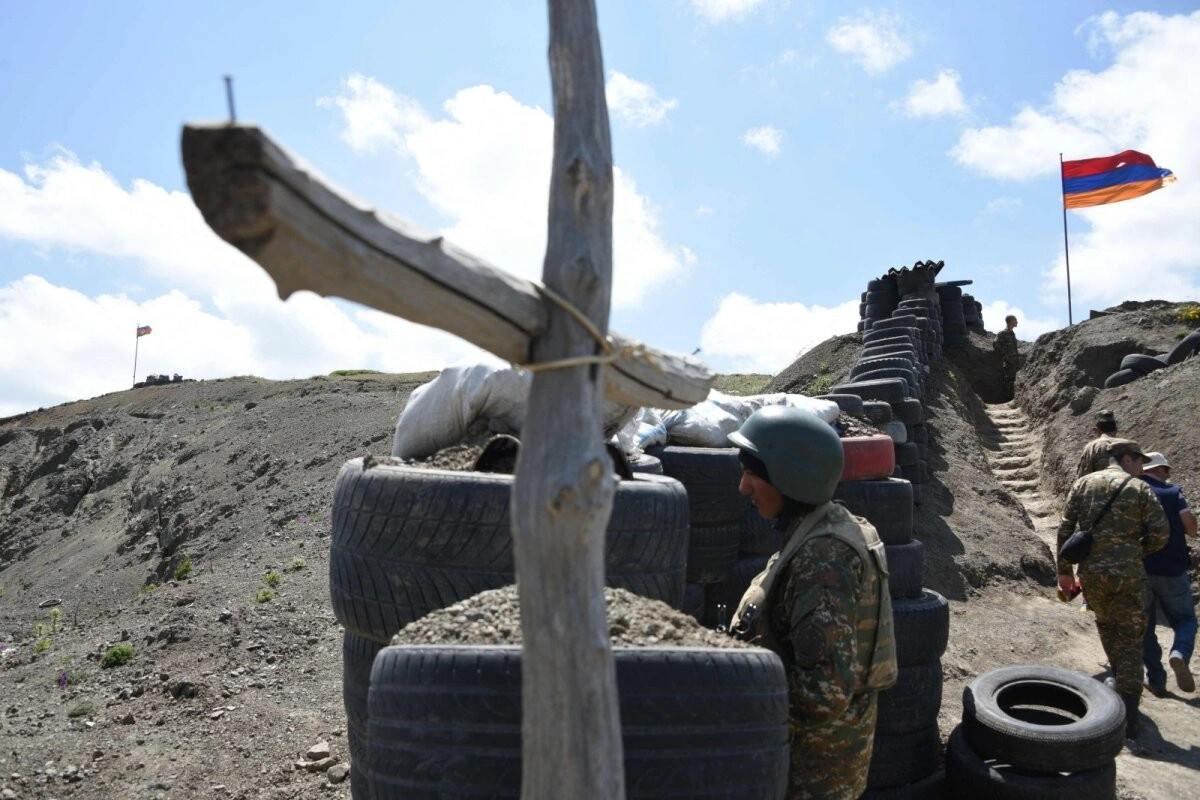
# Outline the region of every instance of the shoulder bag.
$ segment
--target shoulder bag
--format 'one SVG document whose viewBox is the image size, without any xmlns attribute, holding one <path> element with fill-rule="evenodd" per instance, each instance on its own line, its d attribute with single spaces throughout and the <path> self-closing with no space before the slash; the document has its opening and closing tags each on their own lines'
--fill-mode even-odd
<svg viewBox="0 0 1200 800">
<path fill-rule="evenodd" d="M 1089 555 L 1094 540 L 1093 531 L 1110 508 L 1115 499 L 1129 482 L 1133 476 L 1128 476 L 1108 499 L 1088 528 L 1078 530 L 1065 541 L 1059 552 L 1059 556 L 1070 564 L 1077 565 L 1083 563 Z"/>
</svg>

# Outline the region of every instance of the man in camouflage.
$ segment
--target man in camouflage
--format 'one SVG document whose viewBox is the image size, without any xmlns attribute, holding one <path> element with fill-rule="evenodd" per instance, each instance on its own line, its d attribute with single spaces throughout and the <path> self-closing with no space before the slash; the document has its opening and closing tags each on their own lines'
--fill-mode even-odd
<svg viewBox="0 0 1200 800">
<path fill-rule="evenodd" d="M 811 413 L 787 407 L 767 407 L 754 413 L 730 439 L 739 449 L 743 470 L 739 491 L 750 497 L 760 514 L 783 531 L 784 545 L 750 587 L 735 613 L 732 631 L 775 652 L 782 660 L 788 676 L 791 725 L 791 760 L 787 799 L 855 800 L 865 791 L 873 744 L 879 691 L 896 683 L 897 669 L 884 547 L 872 525 L 830 501 L 843 470 L 843 447 L 834 429 Z"/>
<path fill-rule="evenodd" d="M 1078 478 L 1090 473 L 1108 468 L 1110 459 L 1109 452 L 1109 447 L 1117 432 L 1117 424 L 1115 416 L 1111 410 L 1103 409 L 1098 412 L 1092 431 L 1094 438 L 1087 443 L 1082 450 L 1076 476 Z"/>
<path fill-rule="evenodd" d="M 1147 620 L 1143 604 L 1147 581 L 1142 559 L 1166 546 L 1169 534 L 1168 522 L 1156 495 L 1144 481 L 1130 479 L 1139 475 L 1146 458 L 1136 441 L 1113 439 L 1109 441 L 1110 467 L 1078 478 L 1071 487 L 1057 534 L 1058 551 L 1075 530 L 1091 528 L 1094 540 L 1090 553 L 1078 568 L 1087 595 L 1089 607 L 1094 613 L 1099 636 L 1113 673 L 1113 684 L 1126 706 L 1126 738 L 1136 738 L 1138 723 L 1138 708 L 1142 691 L 1142 642 Z M 1057 564 L 1060 591 L 1068 591 L 1073 586 L 1072 565 L 1059 556 Z M 1113 501 L 1102 519 L 1095 521 L 1111 496 Z"/>
<path fill-rule="evenodd" d="M 1020 360 L 1018 347 L 1014 329 L 1019 324 L 1017 319 L 1013 314 L 1005 317 L 1006 329 L 999 332 L 993 342 L 993 348 L 1000 362 L 1002 377 L 1007 396 L 1011 398 L 1014 394 L 1015 375 L 1020 365 Z"/>
</svg>

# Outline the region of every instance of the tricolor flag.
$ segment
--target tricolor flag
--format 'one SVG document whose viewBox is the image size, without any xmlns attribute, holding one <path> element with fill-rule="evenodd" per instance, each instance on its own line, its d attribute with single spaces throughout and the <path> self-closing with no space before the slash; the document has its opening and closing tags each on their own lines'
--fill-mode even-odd
<svg viewBox="0 0 1200 800">
<path fill-rule="evenodd" d="M 152 330 L 150 326 L 138 326 L 136 330 L 137 337 L 139 337 L 150 334 Z"/>
<path fill-rule="evenodd" d="M 1118 202 L 1142 196 L 1157 190 L 1176 179 L 1171 170 L 1158 167 L 1150 156 L 1133 150 L 1128 150 L 1112 156 L 1062 162 L 1062 183 L 1065 209 L 1082 208 Z"/>
</svg>

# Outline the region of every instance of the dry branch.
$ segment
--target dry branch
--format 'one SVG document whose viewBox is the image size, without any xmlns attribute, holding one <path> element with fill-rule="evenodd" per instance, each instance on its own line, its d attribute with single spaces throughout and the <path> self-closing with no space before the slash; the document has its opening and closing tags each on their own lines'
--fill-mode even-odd
<svg viewBox="0 0 1200 800">
<path fill-rule="evenodd" d="M 531 341 L 546 331 L 549 305 L 533 283 L 513 276 L 415 226 L 356 203 L 256 127 L 231 124 L 185 125 L 182 136 L 182 153 L 189 189 L 206 222 L 216 233 L 260 264 L 272 276 L 283 299 L 300 290 L 340 297 L 413 321 L 446 330 L 517 365 L 531 361 Z M 624 405 L 682 409 L 705 399 L 713 378 L 711 371 L 693 358 L 660 352 L 612 334 L 618 357 L 605 373 L 605 396 Z"/>
</svg>

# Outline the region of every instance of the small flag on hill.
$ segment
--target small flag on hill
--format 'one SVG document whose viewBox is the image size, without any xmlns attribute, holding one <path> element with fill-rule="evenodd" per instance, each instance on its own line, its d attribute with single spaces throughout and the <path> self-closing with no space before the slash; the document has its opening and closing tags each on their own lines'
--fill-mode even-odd
<svg viewBox="0 0 1200 800">
<path fill-rule="evenodd" d="M 138 326 L 136 332 L 138 338 L 145 335 L 149 335 L 152 331 L 151 327 L 147 325 L 148 326 Z"/>
<path fill-rule="evenodd" d="M 1062 183 L 1065 209 L 1082 208 L 1118 202 L 1146 195 L 1177 179 L 1171 170 L 1158 167 L 1150 156 L 1133 150 L 1127 150 L 1112 156 L 1062 162 Z"/>
</svg>

